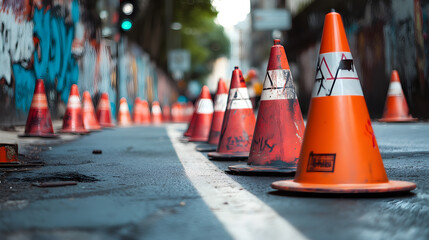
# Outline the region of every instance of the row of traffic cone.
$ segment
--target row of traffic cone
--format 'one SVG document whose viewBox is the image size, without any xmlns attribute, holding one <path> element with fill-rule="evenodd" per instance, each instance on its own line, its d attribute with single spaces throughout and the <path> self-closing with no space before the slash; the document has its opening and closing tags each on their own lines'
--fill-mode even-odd
<svg viewBox="0 0 429 240">
<path fill-rule="evenodd" d="M 271 186 L 276 189 L 284 191 L 326 193 L 376 193 L 409 191 L 417 188 L 415 183 L 400 181 L 390 181 L 387 177 L 371 123 L 359 79 L 356 72 L 340 15 L 334 11 L 326 15 L 319 55 L 316 76 L 308 116 L 307 128 L 305 128 L 286 55 L 283 47 L 276 39 L 271 51 L 256 124 L 255 118 L 241 71 L 236 67 L 233 71 L 229 93 L 216 152 L 212 152 L 207 155 L 213 159 L 235 159 L 248 158 L 247 165 L 229 166 L 230 171 L 240 172 L 287 173 L 296 171 L 295 179 L 275 182 Z M 213 113 L 213 107 L 207 87 L 203 87 L 200 97 L 195 105 L 195 112 L 185 136 L 189 136 L 189 141 L 207 141 Z M 393 73 L 383 121 L 410 121 L 415 120 L 409 115 L 396 72 Z M 394 104 L 400 108 L 391 108 Z"/>
<path fill-rule="evenodd" d="M 81 104 L 78 87 L 74 83 L 71 88 L 66 110 L 63 120 L 63 126 L 60 132 L 65 133 L 86 134 L 90 131 L 96 131 L 102 128 L 107 128 L 116 126 L 112 122 L 110 102 L 107 92 L 102 94 L 97 107 L 97 111 L 95 113 L 90 94 L 87 90 L 83 94 L 83 109 Z M 25 131 L 20 137 L 36 137 L 55 138 L 59 136 L 54 133 L 43 80 L 37 80 L 31 105 L 26 124 Z M 147 101 L 143 101 L 138 98 L 136 98 L 133 114 L 133 121 L 131 118 L 127 102 L 125 98 L 121 98 L 118 116 L 118 122 L 119 126 L 129 126 L 134 123 L 139 124 L 151 123 L 159 124 L 170 120 L 169 108 L 164 108 L 165 115 L 161 115 L 161 109 L 158 101 L 154 101 L 152 105 L 152 113 L 151 115 Z"/>
</svg>

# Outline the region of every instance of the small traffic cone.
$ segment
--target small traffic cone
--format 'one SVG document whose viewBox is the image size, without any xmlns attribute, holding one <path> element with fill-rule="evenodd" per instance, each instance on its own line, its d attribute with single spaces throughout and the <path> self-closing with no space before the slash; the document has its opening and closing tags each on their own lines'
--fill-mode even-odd
<svg viewBox="0 0 429 240">
<path fill-rule="evenodd" d="M 192 134 L 193 130 L 195 126 L 196 120 L 197 110 L 196 112 L 199 100 L 198 98 L 195 103 L 194 109 L 191 120 L 190 119 L 189 125 L 187 130 L 184 134 L 184 137 L 190 137 Z M 188 107 L 189 109 L 189 106 Z"/>
<path fill-rule="evenodd" d="M 89 131 L 84 128 L 83 120 L 81 103 L 79 94 L 78 87 L 75 83 L 71 87 L 69 97 L 65 114 L 63 120 L 63 126 L 60 132 L 67 133 L 87 134 Z"/>
<path fill-rule="evenodd" d="M 189 101 L 186 105 L 187 106 L 183 106 L 184 110 L 184 114 L 183 119 L 184 122 L 188 122 L 191 121 L 192 118 L 195 111 L 195 108 L 193 104 Z"/>
<path fill-rule="evenodd" d="M 132 124 L 129 108 L 126 98 L 121 98 L 120 101 L 118 117 L 118 125 L 121 126 L 131 126 Z"/>
<path fill-rule="evenodd" d="M 171 111 L 171 116 L 172 122 L 177 123 L 182 122 L 183 114 L 182 105 L 180 103 L 176 102 L 177 103 L 172 104 Z"/>
<path fill-rule="evenodd" d="M 400 81 L 399 75 L 397 71 L 393 69 L 391 76 L 391 78 L 388 92 L 384 110 L 383 118 L 378 120 L 381 122 L 412 122 L 417 121 L 417 118 L 413 118 L 409 112 L 408 106 L 404 95 Z"/>
<path fill-rule="evenodd" d="M 214 107 L 213 109 L 213 104 L 208 87 L 203 85 L 200 95 L 196 112 L 196 116 L 195 125 L 192 131 L 192 133 L 189 139 L 190 142 L 194 142 L 199 141 L 203 142 L 208 140 L 209 135 L 210 131 L 210 127 L 212 122 Z"/>
<path fill-rule="evenodd" d="M 36 85 L 33 97 L 28 116 L 25 129 L 25 133 L 18 137 L 34 137 L 55 138 L 59 136 L 54 133 L 50 113 L 48 107 L 48 103 L 47 99 L 43 80 L 37 79 Z"/>
<path fill-rule="evenodd" d="M 223 79 L 219 79 L 218 86 L 215 98 L 213 118 L 208 141 L 209 144 L 218 145 L 220 137 L 221 130 L 227 103 L 228 97 L 228 92 L 226 84 L 224 80 Z"/>
<path fill-rule="evenodd" d="M 270 58 L 268 63 L 267 72 L 261 97 L 259 110 L 249 156 L 247 164 L 238 165 L 229 167 L 230 171 L 248 173 L 295 173 L 299 156 L 305 127 L 294 85 L 287 58 L 284 49 L 279 40 L 274 40 L 274 44 L 271 49 Z"/>
<path fill-rule="evenodd" d="M 162 122 L 162 114 L 159 102 L 158 101 L 154 101 L 152 104 L 152 123 L 155 124 L 161 124 Z"/>
<path fill-rule="evenodd" d="M 97 118 L 101 127 L 105 127 L 109 128 L 110 127 L 114 127 L 114 125 L 112 122 L 111 109 L 110 104 L 109 97 L 107 93 L 103 93 L 99 101 L 96 114 L 97 114 Z"/>
<path fill-rule="evenodd" d="M 143 100 L 141 101 L 143 108 L 142 123 L 145 124 L 150 124 L 151 122 L 151 114 L 148 102 L 146 101 L 148 100 Z"/>
<path fill-rule="evenodd" d="M 132 122 L 133 120 L 134 124 L 142 124 L 143 122 L 143 105 L 141 99 L 138 97 L 137 96 L 134 102 L 132 117 Z"/>
<path fill-rule="evenodd" d="M 232 76 L 228 99 L 227 106 L 222 125 L 221 133 L 218 146 L 217 151 L 208 153 L 208 156 L 213 159 L 244 159 L 248 158 L 253 135 L 255 124 L 255 117 L 249 96 L 241 70 L 237 67 L 235 67 Z"/>
<path fill-rule="evenodd" d="M 170 122 L 171 120 L 171 114 L 170 107 L 168 105 L 164 105 L 162 108 L 162 121 L 165 122 Z"/>
<path fill-rule="evenodd" d="M 284 191 L 322 193 L 375 193 L 409 191 L 416 188 L 416 184 L 410 182 L 396 181 L 389 181 L 385 171 L 379 149 L 376 140 L 359 80 L 353 64 L 353 59 L 349 47 L 340 14 L 332 12 L 326 15 L 316 73 L 316 78 L 309 110 L 308 119 L 296 174 L 294 180 L 278 181 L 271 184 L 273 188 Z"/>
<path fill-rule="evenodd" d="M 86 129 L 90 131 L 97 131 L 101 129 L 101 127 L 99 124 L 95 114 L 94 107 L 91 97 L 90 93 L 86 90 L 83 94 L 83 124 L 85 128 Z"/>
</svg>

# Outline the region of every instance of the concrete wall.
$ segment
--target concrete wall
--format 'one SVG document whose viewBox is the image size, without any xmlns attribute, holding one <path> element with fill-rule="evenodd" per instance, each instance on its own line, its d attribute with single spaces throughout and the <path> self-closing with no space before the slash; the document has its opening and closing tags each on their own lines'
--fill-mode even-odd
<svg viewBox="0 0 429 240">
<path fill-rule="evenodd" d="M 118 43 L 112 40 L 101 38 L 100 27 L 96 24 L 98 16 L 95 16 L 85 8 L 87 2 L 83 0 L 46 1 L 36 0 L 0 0 L 0 125 L 24 124 L 31 104 L 36 79 L 44 79 L 49 106 L 53 117 L 58 118 L 62 116 L 67 102 L 71 85 L 77 83 L 81 92 L 88 90 L 94 97 L 96 102 L 100 93 L 105 92 L 109 94 L 114 117 L 118 97 L 126 97 L 131 107 L 135 97 L 156 99 L 158 90 L 156 81 L 158 74 L 164 74 L 150 60 L 149 56 L 138 46 L 128 42 L 125 38 L 119 45 L 119 71 L 119 79 L 117 79 L 116 68 L 118 62 L 117 55 Z M 171 91 L 175 91 L 170 81 L 166 81 L 165 87 Z"/>
</svg>

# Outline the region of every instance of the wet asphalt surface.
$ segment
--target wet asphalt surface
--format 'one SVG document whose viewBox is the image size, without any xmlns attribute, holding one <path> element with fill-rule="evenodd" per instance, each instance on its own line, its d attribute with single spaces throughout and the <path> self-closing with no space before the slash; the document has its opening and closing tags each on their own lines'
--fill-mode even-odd
<svg viewBox="0 0 429 240">
<path fill-rule="evenodd" d="M 46 146 L 39 158 L 45 162 L 45 167 L 29 171 L 4 174 L 1 179 L 0 208 L 0 239 L 189 239 L 231 239 L 231 237 L 201 197 L 187 177 L 168 136 L 165 127 L 149 127 L 118 128 L 90 134 L 72 142 L 52 147 Z M 328 197 L 316 195 L 285 195 L 270 188 L 271 182 L 294 177 L 228 175 L 278 213 L 309 239 L 429 239 L 429 123 L 395 124 L 373 123 L 374 128 L 389 180 L 411 181 L 417 183 L 417 189 L 408 194 L 397 196 L 342 196 Z M 37 181 L 77 181 L 78 185 L 52 188 L 38 188 L 30 185 Z M 219 169 L 224 170 L 238 162 L 212 161 Z M 93 150 L 101 150 L 102 154 L 92 154 Z"/>
</svg>

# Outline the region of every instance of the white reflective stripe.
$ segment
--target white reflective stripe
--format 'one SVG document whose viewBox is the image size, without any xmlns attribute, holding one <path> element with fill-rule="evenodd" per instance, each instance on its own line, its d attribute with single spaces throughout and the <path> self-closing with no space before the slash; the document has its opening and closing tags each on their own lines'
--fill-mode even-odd
<svg viewBox="0 0 429 240">
<path fill-rule="evenodd" d="M 93 111 L 94 108 L 92 104 L 88 102 L 84 102 L 83 106 L 83 110 L 86 111 Z"/>
<path fill-rule="evenodd" d="M 388 95 L 389 96 L 402 96 L 403 94 L 402 88 L 400 82 L 391 82 L 389 86 Z"/>
<path fill-rule="evenodd" d="M 76 109 L 81 108 L 81 105 L 80 100 L 78 96 L 73 96 L 75 95 L 71 96 L 70 95 L 67 105 L 67 107 L 70 108 Z"/>
<path fill-rule="evenodd" d="M 214 109 L 213 108 L 213 103 L 211 99 L 200 99 L 198 103 L 197 113 L 204 114 L 209 114 L 213 113 Z"/>
<path fill-rule="evenodd" d="M 315 83 L 313 88 L 312 97 L 336 96 L 349 95 L 354 95 L 363 96 L 363 94 L 359 79 L 355 68 L 353 63 L 351 70 L 343 69 L 339 69 L 340 62 L 344 59 L 353 59 L 350 52 L 332 52 L 319 55 L 316 73 Z"/>
<path fill-rule="evenodd" d="M 120 106 L 119 111 L 122 112 L 129 112 L 128 104 L 126 103 L 122 104 L 120 104 Z"/>
<path fill-rule="evenodd" d="M 152 114 L 161 114 L 161 109 L 159 105 L 154 105 L 156 106 L 152 106 Z"/>
<path fill-rule="evenodd" d="M 216 95 L 215 99 L 214 110 L 215 111 L 220 112 L 224 112 L 226 109 L 228 97 L 228 94 L 224 93 L 225 94 L 220 94 Z"/>
<path fill-rule="evenodd" d="M 100 100 L 98 107 L 98 110 L 110 110 L 110 102 L 109 102 L 106 100 Z"/>
<path fill-rule="evenodd" d="M 264 81 L 263 90 L 261 96 L 261 100 L 271 100 L 292 99 L 297 99 L 296 95 L 292 77 L 290 70 L 283 70 L 269 70 Z"/>
<path fill-rule="evenodd" d="M 247 88 L 233 88 L 235 89 L 230 89 L 229 94 L 227 109 L 252 109 L 252 104 L 249 98 Z"/>
<path fill-rule="evenodd" d="M 34 94 L 33 97 L 31 105 L 32 108 L 36 108 L 43 109 L 48 108 L 47 99 L 45 94 L 43 94 L 37 93 L 39 94 Z"/>
</svg>

